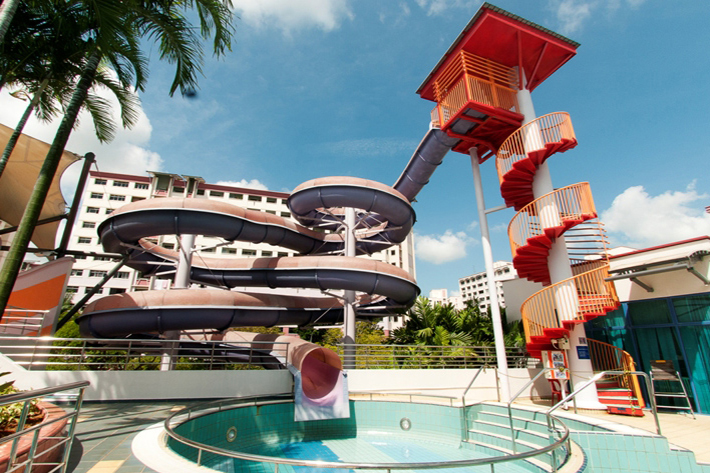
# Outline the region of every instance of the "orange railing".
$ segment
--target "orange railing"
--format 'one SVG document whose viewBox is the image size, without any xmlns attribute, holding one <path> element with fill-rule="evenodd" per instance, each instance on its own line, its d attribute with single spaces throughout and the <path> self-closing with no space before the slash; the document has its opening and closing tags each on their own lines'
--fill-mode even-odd
<svg viewBox="0 0 710 473">
<path fill-rule="evenodd" d="M 435 97 L 438 104 L 432 111 L 432 123 L 436 126 L 443 126 L 465 106 L 470 102 L 476 102 L 489 106 L 515 112 L 519 112 L 516 95 L 518 88 L 518 75 L 514 69 L 499 64 L 464 51 L 461 51 L 441 72 L 434 83 Z"/>
<path fill-rule="evenodd" d="M 547 144 L 559 142 L 565 139 L 574 141 L 575 135 L 568 112 L 555 112 L 540 117 L 524 125 L 506 139 L 500 147 L 496 156 L 496 166 L 500 182 L 503 183 L 503 176 L 512 169 L 514 163 L 526 158 L 530 151 L 543 148 Z"/>
<path fill-rule="evenodd" d="M 587 339 L 590 350 L 592 365 L 595 372 L 610 371 L 624 371 L 631 372 L 636 371 L 636 365 L 631 355 L 627 352 L 613 345 L 591 339 Z M 644 408 L 645 404 L 638 380 L 636 376 L 628 375 L 620 376 L 621 385 L 625 388 L 631 390 L 638 401 L 640 407 Z"/>
<path fill-rule="evenodd" d="M 515 256 L 518 249 L 526 244 L 529 239 L 543 234 L 545 229 L 562 225 L 565 221 L 578 220 L 587 220 L 596 216 L 596 211 L 589 184 L 585 182 L 558 189 L 545 195 L 528 204 L 515 214 L 508 227 L 508 232 L 513 256 Z"/>
<path fill-rule="evenodd" d="M 544 329 L 549 328 L 566 329 L 562 322 L 585 322 L 587 315 L 604 313 L 612 307 L 616 306 L 618 300 L 613 282 L 604 281 L 609 277 L 608 265 L 604 264 L 598 268 L 577 275 L 549 286 L 529 297 L 523 304 L 521 309 L 527 344 L 533 336 L 544 336 Z"/>
</svg>

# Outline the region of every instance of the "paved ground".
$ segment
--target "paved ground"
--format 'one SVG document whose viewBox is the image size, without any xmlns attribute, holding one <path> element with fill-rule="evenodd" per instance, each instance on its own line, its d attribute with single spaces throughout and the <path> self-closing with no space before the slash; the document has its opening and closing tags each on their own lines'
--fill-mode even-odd
<svg viewBox="0 0 710 473">
<path fill-rule="evenodd" d="M 146 467 L 131 454 L 131 443 L 135 435 L 146 427 L 167 418 L 171 412 L 184 407 L 188 403 L 162 402 L 115 402 L 111 403 L 84 403 L 81 413 L 67 471 L 69 473 L 151 473 L 155 471 Z"/>
</svg>

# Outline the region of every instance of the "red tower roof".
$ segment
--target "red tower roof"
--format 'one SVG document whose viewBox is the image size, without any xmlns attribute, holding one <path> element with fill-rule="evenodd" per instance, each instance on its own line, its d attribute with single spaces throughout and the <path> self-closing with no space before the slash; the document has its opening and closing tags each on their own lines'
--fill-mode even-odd
<svg viewBox="0 0 710 473">
<path fill-rule="evenodd" d="M 538 25 L 488 3 L 484 3 L 444 55 L 416 92 L 425 99 L 436 101 L 433 84 L 440 71 L 462 50 L 493 61 L 508 67 L 520 66 L 520 70 L 524 70 L 527 81 L 527 89 L 531 91 L 575 55 L 579 43 L 573 41 Z"/>
</svg>

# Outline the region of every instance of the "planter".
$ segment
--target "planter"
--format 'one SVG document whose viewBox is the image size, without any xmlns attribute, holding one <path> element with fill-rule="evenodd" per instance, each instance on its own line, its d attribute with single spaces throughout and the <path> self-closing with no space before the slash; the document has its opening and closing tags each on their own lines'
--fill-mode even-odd
<svg viewBox="0 0 710 473">
<path fill-rule="evenodd" d="M 65 445 L 58 445 L 65 439 L 67 419 L 56 420 L 65 414 L 64 410 L 50 403 L 40 403 L 39 406 L 46 416 L 42 422 L 35 454 L 34 463 L 48 463 L 52 465 L 36 465 L 32 467 L 32 473 L 49 473 L 62 459 Z M 15 464 L 26 461 L 32 442 L 34 431 L 21 436 L 18 442 Z M 7 472 L 13 441 L 0 438 L 0 473 Z"/>
</svg>

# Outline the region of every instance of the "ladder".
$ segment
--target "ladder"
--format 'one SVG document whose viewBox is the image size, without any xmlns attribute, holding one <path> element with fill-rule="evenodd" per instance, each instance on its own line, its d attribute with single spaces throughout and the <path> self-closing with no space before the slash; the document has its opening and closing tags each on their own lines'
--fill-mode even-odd
<svg viewBox="0 0 710 473">
<path fill-rule="evenodd" d="M 673 361 L 667 360 L 650 360 L 651 369 L 650 376 L 654 389 L 654 395 L 657 408 L 681 410 L 689 410 L 694 420 L 696 419 L 693 410 L 692 405 L 688 396 L 687 391 L 683 383 L 680 375 L 674 366 Z M 660 405 L 657 400 L 659 397 L 666 398 L 684 398 L 687 406 L 678 406 Z M 659 391 L 655 390 L 657 381 L 664 381 L 672 383 L 678 383 L 681 389 L 677 391 Z M 673 386 L 667 383 L 665 387 Z"/>
</svg>

